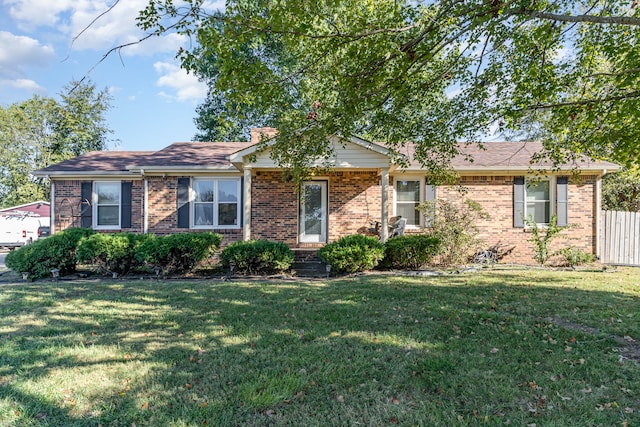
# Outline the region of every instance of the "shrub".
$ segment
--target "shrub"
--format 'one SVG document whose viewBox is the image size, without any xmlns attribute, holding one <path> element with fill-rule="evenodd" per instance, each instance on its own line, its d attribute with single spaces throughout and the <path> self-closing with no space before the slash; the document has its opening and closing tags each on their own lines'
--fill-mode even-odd
<svg viewBox="0 0 640 427">
<path fill-rule="evenodd" d="M 544 265 L 550 257 L 549 248 L 550 242 L 555 239 L 562 230 L 566 228 L 557 225 L 557 217 L 554 213 L 551 217 L 549 224 L 541 231 L 533 217 L 524 218 L 525 223 L 531 232 L 531 236 L 528 240 L 534 247 L 534 258 L 540 265 Z"/>
<path fill-rule="evenodd" d="M 28 245 L 15 250 L 8 254 L 6 260 L 6 265 L 15 272 L 27 272 L 31 278 L 43 278 L 51 275 L 51 269 L 58 269 L 61 275 L 74 272 L 76 268 L 76 251 L 79 241 L 84 238 L 94 234 L 93 230 L 86 228 L 72 228 L 57 233 L 45 239 L 36 241 Z"/>
<path fill-rule="evenodd" d="M 229 269 L 233 264 L 235 272 L 242 274 L 271 274 L 284 272 L 290 268 L 294 260 L 294 256 L 291 250 L 286 244 L 282 243 L 265 240 L 254 240 L 250 241 L 238 241 L 231 244 L 223 249 L 220 256 L 221 263 L 223 267 Z"/>
<path fill-rule="evenodd" d="M 432 236 L 437 237 L 440 242 L 440 252 L 438 258 L 439 264 L 448 265 L 465 263 L 473 252 L 482 245 L 482 241 L 478 238 L 479 230 L 477 224 L 479 220 L 489 219 L 489 215 L 482 208 L 479 203 L 468 199 L 458 203 L 439 199 L 435 201 L 424 202 L 417 207 L 424 215 Z"/>
<path fill-rule="evenodd" d="M 79 242 L 76 255 L 78 262 L 96 265 L 99 271 L 106 272 L 115 272 L 121 275 L 125 274 L 131 270 L 138 268 L 142 265 L 136 258 L 136 251 L 138 247 L 149 236 L 131 233 L 106 234 L 98 233 L 83 239 Z"/>
<path fill-rule="evenodd" d="M 571 246 L 562 249 L 554 253 L 554 255 L 559 255 L 565 260 L 565 264 L 571 267 L 575 267 L 575 266 L 594 262 L 595 256 L 592 254 L 578 248 Z"/>
<path fill-rule="evenodd" d="M 318 254 L 322 261 L 331 266 L 334 272 L 340 272 L 352 273 L 360 271 L 370 270 L 377 266 L 384 256 L 384 245 L 376 238 L 371 236 L 357 235 L 350 235 L 328 244 L 319 250 Z"/>
<path fill-rule="evenodd" d="M 160 268 L 168 274 L 180 273 L 190 271 L 200 262 L 212 256 L 219 249 L 222 238 L 219 234 L 208 232 L 193 232 L 168 235 L 159 237 L 150 235 L 139 245 L 136 251 L 136 258 L 139 262 L 149 264 Z"/>
<path fill-rule="evenodd" d="M 429 264 L 433 258 L 438 252 L 440 243 L 439 239 L 433 236 L 424 234 L 418 235 L 404 235 L 395 237 L 390 239 L 385 242 L 385 255 L 382 264 L 385 268 L 408 269 L 419 269 L 424 267 Z"/>
</svg>

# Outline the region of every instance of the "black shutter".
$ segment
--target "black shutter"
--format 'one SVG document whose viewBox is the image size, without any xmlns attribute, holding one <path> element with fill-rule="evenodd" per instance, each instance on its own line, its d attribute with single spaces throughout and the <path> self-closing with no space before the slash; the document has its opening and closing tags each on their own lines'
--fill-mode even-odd
<svg viewBox="0 0 640 427">
<path fill-rule="evenodd" d="M 524 177 L 514 177 L 513 196 L 513 223 L 515 228 L 524 228 L 524 218 L 523 218 L 525 210 L 525 181 Z"/>
<path fill-rule="evenodd" d="M 190 178 L 178 178 L 177 191 L 177 224 L 178 228 L 189 228 L 190 223 L 189 218 L 190 215 L 189 210 L 189 190 Z"/>
<path fill-rule="evenodd" d="M 84 228 L 91 228 L 92 224 L 92 202 L 93 184 L 90 180 L 85 182 L 81 182 L 81 192 L 80 213 L 80 217 L 81 221 L 80 226 Z"/>
<path fill-rule="evenodd" d="M 558 176 L 557 179 L 557 198 L 556 196 L 557 204 L 557 226 L 568 226 L 568 176 Z"/>
<path fill-rule="evenodd" d="M 121 182 L 121 228 L 131 228 L 132 206 L 132 182 Z"/>
</svg>

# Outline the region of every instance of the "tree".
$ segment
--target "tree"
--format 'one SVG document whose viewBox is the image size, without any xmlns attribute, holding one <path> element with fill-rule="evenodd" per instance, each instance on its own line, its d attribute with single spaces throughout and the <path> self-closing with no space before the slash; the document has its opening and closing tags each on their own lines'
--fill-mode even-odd
<svg viewBox="0 0 640 427">
<path fill-rule="evenodd" d="M 139 26 L 155 35 L 174 30 L 192 37 L 195 48 L 177 52 L 185 68 L 198 73 L 196 57 L 203 52 L 215 59 L 218 68 L 214 86 L 234 108 L 225 110 L 229 117 L 246 118 L 248 110 L 260 116 L 275 112 L 274 124 L 280 131 L 272 156 L 281 165 L 295 170 L 304 168 L 310 158 L 326 157 L 332 152 L 326 138 L 330 134 L 364 134 L 398 148 L 409 140 L 418 143 L 417 160 L 435 171 L 446 167 L 458 149 L 457 141 L 477 142 L 496 131 L 518 138 L 537 137 L 545 143 L 545 155 L 557 164 L 577 159 L 579 154 L 614 160 L 626 164 L 637 163 L 636 146 L 640 136 L 640 46 L 638 42 L 640 19 L 636 2 L 585 0 L 437 0 L 412 2 L 399 0 L 339 0 L 332 2 L 279 2 L 268 0 L 228 0 L 225 12 L 209 12 L 202 0 L 152 0 L 139 16 Z M 277 43 L 282 54 L 269 55 L 269 47 Z"/>
<path fill-rule="evenodd" d="M 624 169 L 615 173 L 606 175 L 602 181 L 603 210 L 611 210 L 635 212 L 640 212 L 640 172 L 637 170 Z"/>
<path fill-rule="evenodd" d="M 61 102 L 45 97 L 35 96 L 23 102 L 13 104 L 6 108 L 0 107 L 0 206 L 6 207 L 49 198 L 48 182 L 44 179 L 32 177 L 30 172 L 93 150 L 104 150 L 108 142 L 107 135 L 112 132 L 106 127 L 104 115 L 108 108 L 110 99 L 106 91 L 97 92 L 92 83 L 79 84 L 72 82 L 61 96 Z"/>
</svg>

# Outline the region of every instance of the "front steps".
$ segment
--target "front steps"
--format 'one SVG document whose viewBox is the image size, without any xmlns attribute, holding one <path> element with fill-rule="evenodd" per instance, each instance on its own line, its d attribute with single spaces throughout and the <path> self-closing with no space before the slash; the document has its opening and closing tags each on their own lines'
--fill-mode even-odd
<svg viewBox="0 0 640 427">
<path fill-rule="evenodd" d="M 291 268 L 297 276 L 304 277 L 325 277 L 329 275 L 326 269 L 326 264 L 321 261 L 317 254 L 317 248 L 292 248 L 294 255 L 294 262 Z"/>
</svg>

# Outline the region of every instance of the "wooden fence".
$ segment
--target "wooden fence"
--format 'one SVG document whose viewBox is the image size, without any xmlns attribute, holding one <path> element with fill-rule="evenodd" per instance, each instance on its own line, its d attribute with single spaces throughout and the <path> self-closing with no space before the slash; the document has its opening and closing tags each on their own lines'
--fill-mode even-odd
<svg viewBox="0 0 640 427">
<path fill-rule="evenodd" d="M 636 212 L 602 211 L 601 243 L 600 254 L 601 262 L 607 264 L 640 266 L 640 213 Z"/>
</svg>

